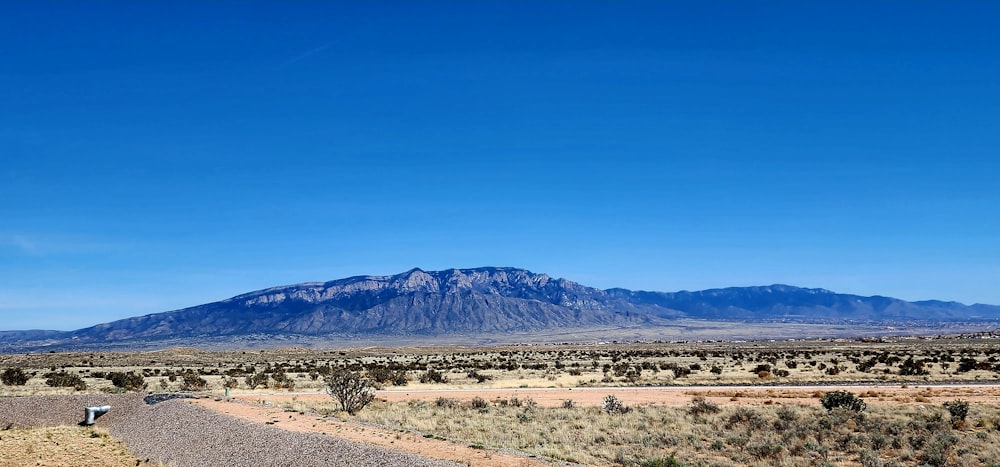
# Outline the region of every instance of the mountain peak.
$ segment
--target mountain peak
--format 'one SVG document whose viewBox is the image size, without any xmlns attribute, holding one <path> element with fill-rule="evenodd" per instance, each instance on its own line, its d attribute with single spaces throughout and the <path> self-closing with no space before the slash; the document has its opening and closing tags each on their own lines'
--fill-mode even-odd
<svg viewBox="0 0 1000 467">
<path fill-rule="evenodd" d="M 693 292 L 653 292 L 618 289 L 599 290 L 567 280 L 512 267 L 481 267 L 427 272 L 419 268 L 388 276 L 357 276 L 325 282 L 312 282 L 264 289 L 208 304 L 105 323 L 68 333 L 45 334 L 51 342 L 96 343 L 125 340 L 149 340 L 256 335 L 311 336 L 437 336 L 455 334 L 493 336 L 500 334 L 580 330 L 670 327 L 673 319 L 680 318 L 726 321 L 805 321 L 990 320 L 1000 319 L 1000 307 L 985 305 L 965 306 L 958 303 L 934 301 L 910 302 L 883 297 L 864 297 L 780 284 L 750 287 L 734 287 Z M 7 340 L 28 334 L 6 333 Z"/>
</svg>

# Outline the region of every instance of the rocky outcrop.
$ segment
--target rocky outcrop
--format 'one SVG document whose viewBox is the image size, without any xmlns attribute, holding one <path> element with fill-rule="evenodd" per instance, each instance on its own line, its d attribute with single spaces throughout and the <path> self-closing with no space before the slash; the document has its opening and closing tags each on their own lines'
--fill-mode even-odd
<svg viewBox="0 0 1000 467">
<path fill-rule="evenodd" d="M 394 276 L 361 276 L 322 283 L 308 283 L 272 288 L 240 295 L 224 301 L 170 312 L 154 314 L 107 323 L 73 332 L 73 338 L 79 341 L 119 339 L 145 339 L 271 333 L 312 335 L 327 334 L 424 334 L 529 332 L 546 328 L 642 325 L 656 325 L 661 319 L 624 300 L 616 299 L 602 291 L 565 280 L 514 268 L 478 268 L 427 272 L 417 268 Z"/>
<path fill-rule="evenodd" d="M 91 343 L 253 335 L 446 336 L 450 334 L 475 335 L 544 332 L 564 329 L 609 328 L 634 326 L 653 327 L 667 325 L 676 317 L 727 321 L 763 321 L 786 320 L 809 322 L 922 320 L 927 321 L 1000 320 L 1000 307 L 935 301 L 911 302 L 885 297 L 866 297 L 781 285 L 716 289 L 693 292 L 652 292 L 621 289 L 602 290 L 516 268 L 488 267 L 437 271 L 412 270 L 392 276 L 359 276 L 339 280 L 275 287 L 200 306 L 125 319 L 70 332 L 38 331 L 19 331 L 0 333 L 0 343 L 32 341 L 54 346 L 63 343 Z"/>
</svg>

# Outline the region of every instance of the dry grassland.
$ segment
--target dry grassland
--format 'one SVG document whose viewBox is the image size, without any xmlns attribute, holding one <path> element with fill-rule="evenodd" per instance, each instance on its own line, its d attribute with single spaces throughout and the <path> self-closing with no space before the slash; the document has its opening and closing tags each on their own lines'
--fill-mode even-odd
<svg viewBox="0 0 1000 467">
<path fill-rule="evenodd" d="M 414 389 L 539 388 L 647 386 L 888 383 L 925 384 L 935 382 L 1000 382 L 1000 346 L 993 339 L 925 340 L 912 338 L 887 342 L 829 341 L 756 343 L 688 343 L 684 344 L 516 346 L 488 348 L 426 348 L 366 349 L 346 351 L 295 349 L 231 352 L 201 351 L 184 347 L 153 352 L 115 353 L 71 353 L 0 355 L 0 370 L 21 367 L 33 375 L 25 386 L 0 385 L 0 395 L 19 395 L 73 392 L 72 388 L 54 388 L 46 384 L 45 374 L 64 371 L 80 377 L 90 391 L 115 391 L 109 372 L 132 372 L 142 376 L 150 391 L 176 391 L 186 389 L 208 389 L 220 392 L 227 383 L 233 391 L 276 390 L 320 391 L 323 387 L 322 377 L 337 367 L 370 373 L 388 387 L 401 384 Z M 185 387 L 186 373 L 205 380 L 205 387 Z M 250 384 L 249 376 L 258 375 L 258 384 Z"/>
<path fill-rule="evenodd" d="M 226 352 L 179 348 L 155 352 L 0 355 L 0 370 L 22 369 L 29 378 L 25 385 L 0 385 L 0 396 L 141 390 L 160 392 L 193 390 L 250 399 L 290 394 L 282 403 L 287 410 L 337 418 L 343 422 L 372 424 L 420 438 L 449 440 L 477 450 L 513 449 L 544 458 L 589 464 L 650 466 L 663 465 L 995 465 L 1000 459 L 1000 398 L 994 383 L 1000 381 L 1000 348 L 993 339 L 909 339 L 880 341 L 840 341 L 597 345 L 548 345 L 489 347 L 389 348 L 342 350 L 285 349 Z M 337 412 L 331 400 L 322 394 L 325 376 L 338 369 L 350 369 L 377 381 L 388 393 L 353 417 Z M 826 411 L 817 404 L 827 385 L 872 385 L 853 390 L 869 404 L 866 412 Z M 628 398 L 651 388 L 679 388 L 683 397 L 677 405 Z M 969 401 L 971 408 L 966 420 L 953 420 L 943 403 L 959 399 Z M 595 399 L 620 393 L 628 411 L 609 413 Z M 993 383 L 979 388 L 928 388 L 929 383 Z M 535 388 L 553 392 L 538 404 L 529 393 Z M 75 379 L 82 383 L 73 387 L 53 387 L 52 382 Z M 443 391 L 432 398 L 399 395 Z M 469 391 L 492 390 L 507 390 L 488 397 Z M 132 386 L 123 387 L 123 374 L 133 375 Z M 695 398 L 715 409 L 696 408 Z"/>
<path fill-rule="evenodd" d="M 74 466 L 97 465 L 112 467 L 132 467 L 140 465 L 140 461 L 131 455 L 122 442 L 112 438 L 104 431 L 100 429 L 62 426 L 47 428 L 0 430 L 0 466 Z"/>
<path fill-rule="evenodd" d="M 429 438 L 454 440 L 474 447 L 517 450 L 547 458 L 591 465 L 778 465 L 801 466 L 824 465 L 940 465 L 963 466 L 995 465 L 1000 456 L 1000 406 L 974 406 L 966 421 L 953 421 L 944 406 L 888 405 L 871 407 L 860 413 L 837 409 L 829 412 L 818 406 L 770 402 L 760 405 L 716 404 L 696 398 L 683 407 L 645 405 L 628 407 L 623 413 L 610 413 L 601 407 L 582 407 L 567 403 L 564 407 L 541 407 L 529 399 L 474 400 L 465 402 L 441 397 L 435 401 L 377 402 L 352 418 L 337 412 L 333 402 L 292 400 L 284 405 L 288 410 L 323 414 L 419 434 Z"/>
</svg>

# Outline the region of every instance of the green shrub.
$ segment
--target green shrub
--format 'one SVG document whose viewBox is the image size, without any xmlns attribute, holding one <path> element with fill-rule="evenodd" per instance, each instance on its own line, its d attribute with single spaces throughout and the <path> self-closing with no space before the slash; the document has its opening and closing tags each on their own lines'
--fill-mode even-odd
<svg viewBox="0 0 1000 467">
<path fill-rule="evenodd" d="M 71 387 L 78 391 L 87 389 L 87 385 L 79 375 L 75 374 L 71 374 L 65 371 L 58 372 L 51 372 L 45 375 L 46 379 L 46 384 L 51 387 Z"/>
<path fill-rule="evenodd" d="M 726 428 L 729 429 L 739 425 L 744 425 L 749 428 L 754 429 L 763 427 L 766 423 L 762 416 L 749 407 L 739 407 L 728 417 L 725 423 Z"/>
<path fill-rule="evenodd" d="M 492 377 L 488 375 L 480 374 L 477 370 L 473 369 L 468 372 L 467 375 L 470 378 L 475 379 L 479 384 L 492 379 Z"/>
<path fill-rule="evenodd" d="M 784 448 L 780 441 L 769 439 L 753 444 L 749 444 L 746 448 L 747 453 L 759 460 L 775 460 L 780 458 L 784 452 Z"/>
<path fill-rule="evenodd" d="M 376 367 L 368 369 L 368 377 L 380 384 L 385 384 L 389 383 L 395 386 L 405 386 L 408 382 L 405 369 L 398 369 L 394 370 L 386 367 Z"/>
<path fill-rule="evenodd" d="M 856 412 L 861 412 L 865 410 L 866 404 L 863 400 L 852 393 L 848 391 L 832 391 L 824 394 L 820 400 L 821 404 L 826 410 L 830 411 L 836 408 L 844 408 Z"/>
<path fill-rule="evenodd" d="M 937 435 L 927 443 L 925 448 L 920 457 L 924 463 L 933 466 L 942 466 L 947 465 L 950 454 L 954 446 L 959 442 L 959 438 L 950 432 L 945 432 Z"/>
<path fill-rule="evenodd" d="M 638 464 L 642 467 L 679 467 L 683 465 L 672 456 L 664 458 L 654 458 L 643 460 Z"/>
<path fill-rule="evenodd" d="M 268 388 L 268 382 L 269 377 L 265 372 L 255 373 L 255 374 L 246 376 L 244 381 L 247 387 L 251 389 L 256 389 L 257 387 Z"/>
<path fill-rule="evenodd" d="M 435 406 L 443 408 L 456 408 L 460 406 L 460 402 L 456 399 L 443 397 L 438 397 L 435 401 Z"/>
<path fill-rule="evenodd" d="M 481 397 L 477 396 L 470 401 L 470 407 L 474 409 L 484 409 L 489 407 L 489 403 Z"/>
<path fill-rule="evenodd" d="M 271 378 L 274 382 L 273 387 L 278 389 L 283 388 L 287 389 L 290 391 L 294 389 L 295 383 L 293 379 L 285 373 L 282 369 L 278 369 L 271 374 Z"/>
<path fill-rule="evenodd" d="M 204 390 L 207 386 L 207 381 L 196 374 L 192 372 L 188 372 L 190 373 L 186 373 L 181 377 L 183 378 L 182 389 L 185 391 L 191 391 Z"/>
<path fill-rule="evenodd" d="M 28 374 L 21 368 L 7 368 L 0 376 L 0 380 L 4 385 L 19 386 L 24 386 L 31 377 L 32 376 Z"/>
<path fill-rule="evenodd" d="M 606 412 L 610 414 L 623 414 L 629 412 L 630 409 L 623 404 L 615 395 L 607 395 L 604 399 L 602 405 L 602 409 Z"/>
<path fill-rule="evenodd" d="M 969 411 L 970 403 L 962 400 L 955 400 L 953 401 L 945 402 L 943 405 L 948 411 L 951 417 L 951 421 L 954 423 L 965 421 Z"/>
<path fill-rule="evenodd" d="M 428 369 L 424 374 L 420 376 L 420 383 L 447 383 L 448 381 L 447 377 L 441 372 L 432 369 Z"/>
<path fill-rule="evenodd" d="M 361 376 L 357 373 L 344 369 L 334 371 L 329 375 L 325 379 L 327 393 L 339 402 L 341 409 L 352 416 L 373 401 L 375 394 L 374 381 Z"/>
<path fill-rule="evenodd" d="M 119 372 L 111 372 L 106 375 L 106 379 L 110 380 L 115 387 L 121 388 L 127 391 L 138 391 L 146 389 L 147 385 L 143 377 L 131 371 L 127 373 Z"/>
<path fill-rule="evenodd" d="M 714 414 L 720 411 L 718 405 L 708 401 L 702 396 L 692 398 L 691 405 L 688 409 L 688 413 L 695 416 L 698 416 L 706 414 Z"/>
</svg>

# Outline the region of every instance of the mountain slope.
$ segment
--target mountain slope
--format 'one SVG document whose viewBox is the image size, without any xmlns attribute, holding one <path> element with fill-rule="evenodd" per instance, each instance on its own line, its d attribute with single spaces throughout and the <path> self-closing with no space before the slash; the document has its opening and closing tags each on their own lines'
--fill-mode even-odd
<svg viewBox="0 0 1000 467">
<path fill-rule="evenodd" d="M 624 301 L 611 299 L 604 292 L 568 281 L 513 268 L 480 268 L 431 272 L 415 269 L 395 276 L 361 276 L 323 283 L 310 283 L 272 288 L 205 305 L 111 322 L 72 332 L 72 338 L 79 340 L 141 339 L 269 333 L 281 333 L 311 335 L 336 333 L 349 334 L 424 334 L 526 332 L 543 328 L 653 324 L 660 319 Z"/>
<path fill-rule="evenodd" d="M 684 316 L 706 319 L 739 320 L 872 321 L 908 320 L 934 321 L 989 320 L 1000 318 L 1000 307 L 985 305 L 966 306 L 960 303 L 936 301 L 910 302 L 883 296 L 865 297 L 847 294 L 840 294 L 823 289 L 802 288 L 783 285 L 723 288 L 692 292 L 685 291 L 672 293 L 658 292 L 631 291 L 623 289 L 612 289 L 607 292 L 638 306 L 654 305 L 662 308 L 681 311 Z"/>
<path fill-rule="evenodd" d="M 482 268 L 439 271 L 413 270 L 390 276 L 359 276 L 322 283 L 308 283 L 270 288 L 203 305 L 120 320 L 70 332 L 40 331 L 13 331 L 0 333 L 0 344 L 33 342 L 37 345 L 64 345 L 164 341 L 172 339 L 235 338 L 242 336 L 420 336 L 431 338 L 452 335 L 500 336 L 511 333 L 552 333 L 585 329 L 618 329 L 642 327 L 648 330 L 671 325 L 678 319 L 727 321 L 870 322 L 903 321 L 995 321 L 1000 319 L 1000 306 L 934 301 L 910 302 L 887 297 L 866 297 L 781 285 L 716 289 L 693 292 L 652 292 L 621 289 L 602 290 L 516 268 Z"/>
</svg>

